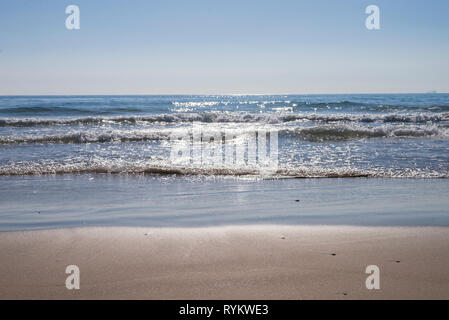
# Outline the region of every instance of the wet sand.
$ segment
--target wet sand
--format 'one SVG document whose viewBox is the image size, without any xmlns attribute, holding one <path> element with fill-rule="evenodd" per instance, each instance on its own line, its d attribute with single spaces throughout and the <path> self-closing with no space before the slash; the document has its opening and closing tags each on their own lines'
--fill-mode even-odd
<svg viewBox="0 0 449 320">
<path fill-rule="evenodd" d="M 32 231 L 0 232 L 0 299 L 7 299 L 449 299 L 449 227 L 412 227 L 284 226 L 268 225 L 264 226 L 241 226 L 198 228 L 162 228 L 94 227 Z M 68 265 L 77 265 L 80 269 L 80 290 L 68 290 L 65 286 L 66 275 L 65 270 Z M 377 265 L 380 269 L 380 290 L 367 290 L 365 268 L 369 265 Z"/>
<path fill-rule="evenodd" d="M 137 227 L 190 228 L 233 225 L 338 225 L 370 226 L 449 226 L 449 198 L 447 194 L 449 179 L 374 179 L 356 178 L 334 179 L 268 179 L 219 177 L 108 175 L 42 175 L 38 176 L 0 177 L 0 231 L 11 231 L 101 226 L 106 227 Z"/>
</svg>

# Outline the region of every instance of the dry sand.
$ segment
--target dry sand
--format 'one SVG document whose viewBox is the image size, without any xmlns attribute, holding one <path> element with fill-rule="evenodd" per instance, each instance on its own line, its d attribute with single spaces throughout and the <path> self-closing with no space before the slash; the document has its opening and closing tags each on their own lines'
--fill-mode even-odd
<svg viewBox="0 0 449 320">
<path fill-rule="evenodd" d="M 231 299 L 430 299 L 449 299 L 449 228 L 424 228 L 313 226 L 235 226 L 225 227 L 178 229 L 127 228 L 117 227 L 67 229 L 0 233 L 0 299 Z M 78 265 L 81 272 L 81 290 L 66 290 L 66 265 Z M 367 290 L 365 286 L 365 267 L 373 264 L 380 267 L 380 290 Z"/>
</svg>

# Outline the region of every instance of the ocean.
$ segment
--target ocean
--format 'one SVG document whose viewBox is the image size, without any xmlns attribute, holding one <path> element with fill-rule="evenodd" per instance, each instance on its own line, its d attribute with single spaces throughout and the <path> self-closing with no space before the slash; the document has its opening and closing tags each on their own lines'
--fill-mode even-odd
<svg viewBox="0 0 449 320">
<path fill-rule="evenodd" d="M 0 230 L 89 225 L 205 225 L 243 223 L 296 223 L 394 225 L 449 225 L 447 192 L 449 184 L 449 94 L 421 94 L 279 95 L 213 95 L 79 96 L 0 96 Z M 194 149 L 190 150 L 187 161 L 178 162 L 176 158 L 187 154 L 173 153 L 175 142 L 172 137 L 189 137 L 196 127 L 217 138 L 203 142 L 202 148 L 215 155 L 229 144 L 237 146 L 248 143 L 255 132 L 270 133 L 267 137 L 269 144 L 276 137 L 276 166 L 268 171 L 263 163 L 249 161 L 249 149 L 243 152 L 242 159 L 224 162 L 220 154 L 217 161 L 195 162 Z M 273 200 L 271 205 L 260 207 L 252 202 L 262 203 Z M 232 132 L 231 140 L 221 139 L 226 132 Z M 341 200 L 343 192 L 352 195 Z M 237 157 L 238 149 L 233 149 L 233 156 Z M 193 145 L 187 138 L 184 144 Z M 310 195 L 309 187 L 316 191 Z M 256 150 L 263 146 L 259 141 Z M 410 207 L 409 214 L 403 212 Z"/>
</svg>

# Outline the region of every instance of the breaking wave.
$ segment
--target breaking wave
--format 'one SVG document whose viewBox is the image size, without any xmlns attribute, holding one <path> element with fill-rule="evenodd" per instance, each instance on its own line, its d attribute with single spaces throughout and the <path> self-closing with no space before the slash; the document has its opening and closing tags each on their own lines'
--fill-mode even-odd
<svg viewBox="0 0 449 320">
<path fill-rule="evenodd" d="M 439 113 L 418 113 L 404 114 L 400 113 L 378 114 L 350 114 L 344 113 L 340 114 L 292 113 L 259 113 L 237 112 L 204 112 L 202 113 L 179 113 L 138 116 L 115 116 L 110 117 L 98 116 L 75 118 L 0 118 L 0 127 L 23 127 L 46 126 L 69 125 L 89 125 L 114 124 L 126 124 L 130 125 L 134 124 L 157 123 L 190 123 L 194 122 L 213 123 L 266 123 L 271 124 L 292 122 L 297 121 L 336 122 L 388 123 L 435 123 L 449 121 L 449 112 Z"/>
<path fill-rule="evenodd" d="M 8 165 L 0 167 L 0 176 L 29 175 L 58 174 L 83 174 L 87 173 L 96 174 L 138 174 L 161 175 L 183 175 L 187 176 L 191 175 L 214 176 L 255 176 L 265 178 L 354 178 L 358 177 L 371 178 L 449 178 L 449 172 L 426 171 L 417 169 L 405 169 L 400 171 L 374 170 L 350 168 L 316 168 L 312 167 L 290 168 L 281 168 L 271 171 L 264 168 L 257 168 L 245 167 L 237 168 L 215 167 L 180 167 L 163 165 L 145 164 L 138 165 L 130 164 L 116 164 L 111 163 L 93 164 L 80 163 L 76 164 L 65 164 L 57 163 L 53 164 L 37 163 L 23 163 L 15 165 Z"/>
<path fill-rule="evenodd" d="M 155 133 L 143 131 L 143 132 L 136 131 L 130 132 L 73 132 L 65 134 L 39 135 L 13 136 L 0 136 L 0 144 L 18 144 L 61 143 L 72 143 L 76 144 L 87 143 L 97 143 L 120 142 L 134 142 L 143 141 L 162 140 L 167 139 L 169 135 L 164 133 Z"/>
<path fill-rule="evenodd" d="M 336 141 L 344 141 L 361 139 L 380 138 L 430 138 L 449 139 L 449 127 L 445 126 L 404 126 L 384 125 L 376 127 L 357 126 L 349 124 L 326 124 L 326 125 L 307 127 L 273 127 L 264 129 L 273 131 L 277 131 L 280 137 L 300 139 L 313 142 Z M 92 143 L 129 142 L 152 141 L 169 140 L 171 132 L 190 133 L 191 126 L 174 128 L 172 131 L 168 128 L 160 129 L 145 129 L 122 130 L 113 129 L 82 131 L 71 131 L 66 133 L 50 134 L 37 134 L 0 136 L 0 145 L 27 144 L 63 144 L 71 143 L 75 144 Z M 237 136 L 243 136 L 257 131 L 257 128 L 244 128 L 232 129 L 233 134 Z M 210 128 L 205 127 L 204 133 L 222 133 L 227 131 L 220 128 Z"/>
<path fill-rule="evenodd" d="M 391 126 L 365 127 L 346 125 L 327 125 L 323 126 L 318 126 L 303 128 L 296 128 L 293 132 L 301 138 L 308 141 L 341 141 L 361 139 L 372 138 L 429 138 L 431 137 L 444 139 L 449 138 L 449 128 L 445 127 L 431 126 Z"/>
</svg>

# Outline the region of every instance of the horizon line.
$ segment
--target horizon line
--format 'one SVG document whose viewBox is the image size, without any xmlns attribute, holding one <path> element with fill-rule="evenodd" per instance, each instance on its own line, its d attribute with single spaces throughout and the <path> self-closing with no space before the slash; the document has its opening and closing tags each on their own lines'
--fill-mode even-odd
<svg viewBox="0 0 449 320">
<path fill-rule="evenodd" d="M 113 94 L 91 93 L 83 94 L 79 93 L 73 94 L 0 94 L 0 97 L 5 97 L 48 96 L 116 96 L 265 96 L 263 95 L 271 96 L 294 95 L 377 95 L 388 95 L 411 94 L 449 94 L 449 92 L 443 92 L 429 91 L 427 92 L 375 92 L 371 93 L 367 92 L 339 93 L 202 93 L 149 93 Z"/>
</svg>

